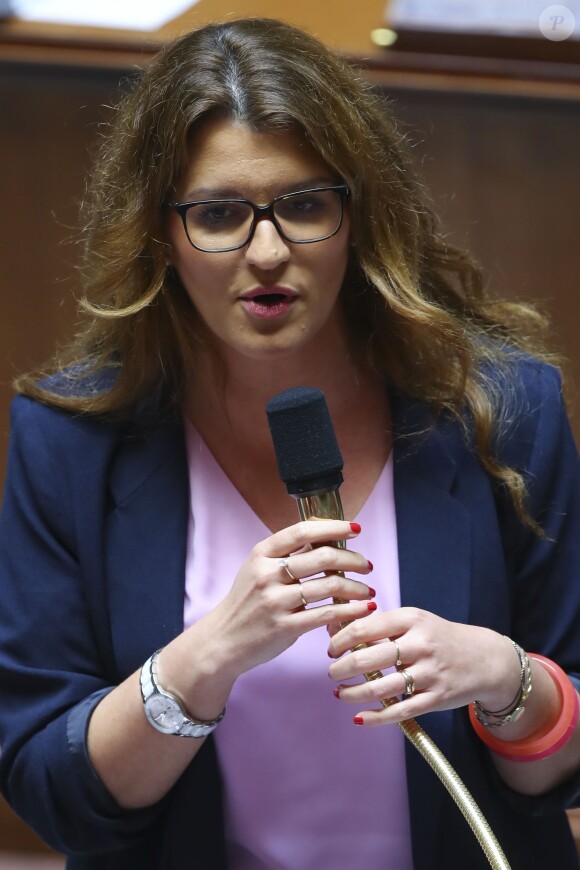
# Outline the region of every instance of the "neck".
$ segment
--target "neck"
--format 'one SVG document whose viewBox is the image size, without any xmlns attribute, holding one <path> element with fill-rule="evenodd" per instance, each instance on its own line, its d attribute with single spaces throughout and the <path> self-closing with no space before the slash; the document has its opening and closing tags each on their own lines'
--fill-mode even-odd
<svg viewBox="0 0 580 870">
<path fill-rule="evenodd" d="M 366 366 L 356 362 L 343 338 L 334 342 L 319 342 L 299 354 L 285 355 L 272 359 L 255 359 L 239 356 L 235 360 L 221 359 L 221 372 L 216 371 L 216 362 L 208 358 L 196 373 L 195 381 L 188 393 L 188 413 L 198 429 L 202 432 L 213 422 L 240 435 L 240 427 L 253 433 L 253 438 L 270 440 L 265 411 L 268 401 L 277 393 L 295 386 L 313 386 L 324 391 L 332 416 L 341 416 L 365 393 L 370 382 L 375 383 L 379 380 Z"/>
</svg>

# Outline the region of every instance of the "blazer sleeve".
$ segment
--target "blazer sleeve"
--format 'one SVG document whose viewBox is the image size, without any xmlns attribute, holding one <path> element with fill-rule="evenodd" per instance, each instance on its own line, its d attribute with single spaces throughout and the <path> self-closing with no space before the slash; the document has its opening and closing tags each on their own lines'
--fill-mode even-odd
<svg viewBox="0 0 580 870">
<path fill-rule="evenodd" d="M 540 537 L 522 523 L 511 508 L 503 511 L 505 549 L 514 582 L 514 630 L 530 650 L 554 658 L 567 672 L 576 685 L 580 686 L 580 461 L 562 398 L 560 376 L 552 367 L 535 365 L 526 385 L 524 405 L 518 409 L 519 424 L 513 436 L 509 438 L 502 458 L 524 475 L 528 489 L 528 510 L 541 526 L 544 534 Z"/>
<path fill-rule="evenodd" d="M 567 673 L 576 688 L 580 691 L 580 462 L 563 401 L 560 376 L 554 368 L 533 362 L 523 367 L 521 390 L 516 390 L 514 422 L 502 446 L 501 459 L 524 474 L 529 494 L 528 510 L 541 524 L 544 534 L 541 538 L 517 518 L 507 498 L 500 497 L 500 512 L 505 551 L 513 581 L 513 636 L 526 650 L 539 653 L 556 661 Z M 580 771 L 552 792 L 530 799 L 511 793 L 519 809 L 536 814 L 553 812 L 580 803 Z"/>
<path fill-rule="evenodd" d="M 66 853 L 115 850 L 141 835 L 159 811 L 160 806 L 129 812 L 121 809 L 94 772 L 86 748 L 86 731 L 93 708 L 115 683 L 111 675 L 107 680 L 106 651 L 100 639 L 107 616 L 104 604 L 95 608 L 95 596 L 87 587 L 85 567 L 79 561 L 79 534 L 98 536 L 101 519 L 93 512 L 94 528 L 89 528 L 90 505 L 104 505 L 103 460 L 112 440 L 103 427 L 94 440 L 94 456 L 84 456 L 84 465 L 93 469 L 82 485 L 85 512 L 79 520 L 79 494 L 74 499 L 71 481 L 79 459 L 74 433 L 85 425 L 71 417 L 18 397 L 12 407 L 12 426 L 6 486 L 0 522 L 0 743 L 0 786 L 9 803 L 53 848 Z"/>
</svg>

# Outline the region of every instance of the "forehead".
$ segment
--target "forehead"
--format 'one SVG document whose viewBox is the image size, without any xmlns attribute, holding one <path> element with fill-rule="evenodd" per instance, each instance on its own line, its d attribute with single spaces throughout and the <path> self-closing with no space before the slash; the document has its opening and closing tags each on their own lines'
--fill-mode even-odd
<svg viewBox="0 0 580 870">
<path fill-rule="evenodd" d="M 337 181 L 337 175 L 299 132 L 257 131 L 248 126 L 229 119 L 212 119 L 197 129 L 191 138 L 188 151 L 188 166 L 178 187 L 179 198 L 198 198 L 218 196 L 270 197 L 305 185 L 310 186 Z"/>
</svg>

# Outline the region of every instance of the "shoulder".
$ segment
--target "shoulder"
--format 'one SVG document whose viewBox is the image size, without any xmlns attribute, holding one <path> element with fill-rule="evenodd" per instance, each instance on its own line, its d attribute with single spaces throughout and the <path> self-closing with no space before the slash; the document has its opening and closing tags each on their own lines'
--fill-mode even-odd
<svg viewBox="0 0 580 870">
<path fill-rule="evenodd" d="M 560 402 L 562 397 L 562 380 L 560 372 L 555 366 L 543 362 L 532 356 L 509 352 L 500 365 L 482 369 L 482 377 L 491 390 L 501 396 L 505 405 L 514 411 L 520 408 L 524 413 L 540 409 L 547 402 Z"/>
<path fill-rule="evenodd" d="M 85 414 L 74 413 L 58 409 L 24 396 L 16 396 L 11 405 L 11 444 L 20 445 L 26 449 L 43 452 L 50 451 L 56 456 L 60 454 L 64 456 L 74 452 L 98 448 L 114 442 L 122 437 L 123 427 Z"/>
<path fill-rule="evenodd" d="M 65 398 L 70 397 L 81 397 L 86 398 L 106 393 L 114 387 L 118 380 L 121 369 L 120 363 L 115 361 L 96 367 L 92 361 L 81 359 L 44 377 L 38 382 L 38 386 L 47 393 Z"/>
<path fill-rule="evenodd" d="M 16 396 L 11 405 L 11 433 L 25 440 L 41 440 L 55 432 L 68 438 L 75 433 L 87 432 L 104 433 L 105 429 L 103 425 L 96 425 L 97 417 L 81 410 L 75 410 L 72 399 L 90 399 L 105 394 L 113 388 L 118 377 L 118 366 L 106 366 L 96 371 L 86 363 L 80 361 L 49 375 L 34 383 L 34 391 L 26 392 L 26 382 L 24 392 Z"/>
<path fill-rule="evenodd" d="M 101 484 L 112 473 L 116 474 L 125 466 L 141 463 L 148 466 L 164 461 L 167 451 L 177 451 L 183 440 L 183 426 L 181 416 L 175 413 L 160 416 L 144 403 L 142 408 L 130 417 L 119 420 L 100 417 L 87 413 L 72 412 L 53 407 L 24 396 L 17 396 L 11 404 L 11 424 L 8 472 L 25 474 L 39 484 L 56 476 L 82 486 L 92 480 Z"/>
<path fill-rule="evenodd" d="M 565 416 L 561 376 L 558 369 L 531 356 L 509 351 L 498 364 L 487 363 L 478 371 L 477 382 L 489 403 L 481 406 L 493 430 L 493 448 L 500 461 L 508 465 L 520 464 L 502 453 L 518 452 L 534 442 L 540 430 L 541 421 Z M 426 433 L 436 433 L 439 438 L 450 443 L 456 443 L 458 450 L 475 451 L 474 412 L 464 409 L 464 418 L 446 413 L 437 416 L 426 402 L 392 391 L 390 397 L 397 434 L 404 436 L 418 435 L 424 440 Z"/>
<path fill-rule="evenodd" d="M 106 491 L 109 469 L 124 435 L 119 427 L 82 415 L 76 415 L 42 404 L 25 396 L 16 396 L 11 405 L 11 426 L 3 508 L 4 518 L 14 512 L 23 512 L 27 515 L 43 515 L 47 524 L 63 526 L 61 537 L 65 537 L 64 527 L 74 527 L 73 512 L 83 513 Z"/>
<path fill-rule="evenodd" d="M 48 376 L 39 382 L 40 394 L 31 396 L 17 395 L 11 406 L 11 432 L 13 438 L 38 445 L 49 444 L 58 452 L 67 452 L 89 448 L 99 450 L 126 438 L 134 438 L 149 432 L 166 422 L 175 412 L 170 409 L 162 410 L 163 402 L 159 397 L 145 397 L 133 407 L 109 413 L 100 413 L 59 404 L 58 399 L 89 399 L 99 397 L 113 389 L 118 379 L 119 367 L 112 364 L 93 371 L 88 364 L 80 362 Z"/>
<path fill-rule="evenodd" d="M 149 480 L 171 480 L 166 489 L 174 494 L 188 477 L 183 473 L 184 463 L 183 427 L 180 421 L 143 427 L 136 421 L 122 425 L 85 415 L 73 414 L 49 407 L 25 397 L 16 397 L 12 407 L 12 425 L 2 512 L 3 530 L 19 528 L 26 523 L 49 529 L 74 552 L 80 546 L 76 537 L 93 540 L 99 528 L 116 506 L 123 503 Z"/>
<path fill-rule="evenodd" d="M 494 370 L 489 378 L 494 399 L 496 417 L 495 424 L 495 441 L 499 460 L 512 467 L 516 467 L 528 464 L 534 452 L 546 450 L 557 445 L 563 435 L 569 428 L 563 395 L 561 374 L 557 368 L 529 356 L 517 355 L 500 368 Z"/>
<path fill-rule="evenodd" d="M 549 549 L 548 538 L 562 546 L 569 529 L 576 537 L 580 520 L 580 460 L 564 402 L 560 372 L 555 367 L 530 359 L 519 360 L 507 380 L 508 388 L 496 437 L 497 457 L 502 464 L 520 473 L 526 485 L 526 504 L 528 512 L 539 521 L 547 537 L 542 546 Z"/>
</svg>

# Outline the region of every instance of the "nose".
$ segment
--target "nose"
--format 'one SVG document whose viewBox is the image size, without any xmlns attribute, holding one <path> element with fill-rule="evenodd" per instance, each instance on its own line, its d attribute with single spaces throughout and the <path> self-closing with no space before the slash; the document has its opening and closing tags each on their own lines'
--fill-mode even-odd
<svg viewBox="0 0 580 870">
<path fill-rule="evenodd" d="M 246 259 L 249 264 L 262 269 L 273 269 L 287 261 L 290 256 L 290 250 L 285 240 L 281 237 L 272 221 L 263 218 L 256 223 L 255 230 L 246 250 Z"/>
</svg>

